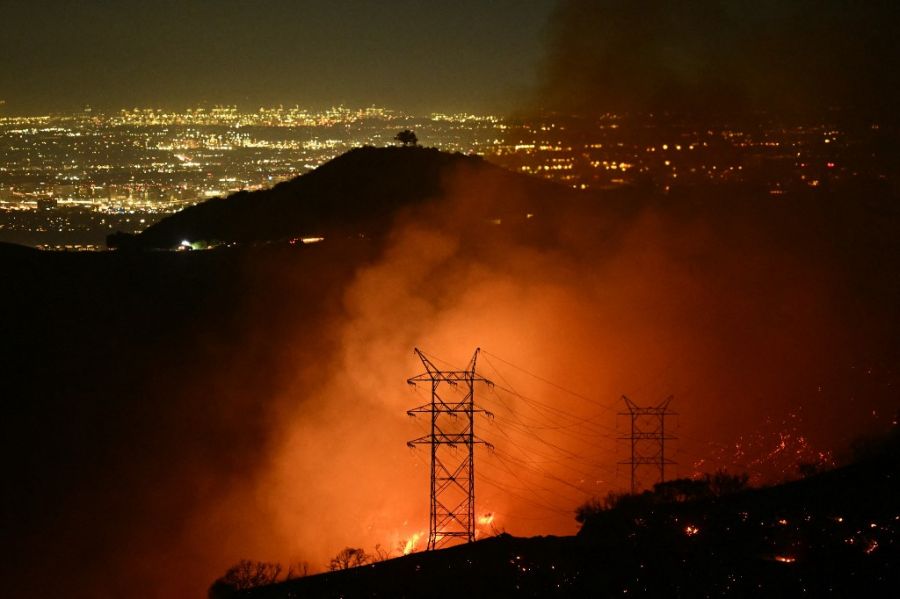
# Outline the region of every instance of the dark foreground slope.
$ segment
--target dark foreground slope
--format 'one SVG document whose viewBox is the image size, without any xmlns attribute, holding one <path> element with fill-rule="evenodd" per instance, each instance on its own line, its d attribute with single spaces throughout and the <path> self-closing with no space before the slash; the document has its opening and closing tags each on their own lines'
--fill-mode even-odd
<svg viewBox="0 0 900 599">
<path fill-rule="evenodd" d="M 265 247 L 204 252 L 92 253 L 56 253 L 0 246 L 0 266 L 6 283 L 0 296 L 0 363 L 3 415 L 0 461 L 4 478 L 0 524 L 5 547 L 0 566 L 3 597 L 200 597 L 207 581 L 231 559 L 192 549 L 221 541 L 219 530 L 198 531 L 196 520 L 216 509 L 234 488 L 236 480 L 252 480 L 270 445 L 272 399 L 301 367 L 330 350 L 334 340 L 322 334 L 321 323 L 336 309 L 342 286 L 369 254 L 364 243 L 341 246 Z"/>
<path fill-rule="evenodd" d="M 566 194 L 566 189 L 546 181 L 510 172 L 489 163 L 479 157 L 447 153 L 419 147 L 385 148 L 364 147 L 352 150 L 308 173 L 268 189 L 252 192 L 243 191 L 225 198 L 217 198 L 186 209 L 153 225 L 135 237 L 119 235 L 110 237 L 111 245 L 150 248 L 173 248 L 183 240 L 228 243 L 240 243 L 283 240 L 296 237 L 330 235 L 334 233 L 375 235 L 384 233 L 399 210 L 438 200 L 450 193 L 457 177 L 482 177 L 484 197 L 476 204 L 484 218 L 498 218 L 512 213 L 522 217 L 548 195 Z"/>
<path fill-rule="evenodd" d="M 609 510 L 590 519 L 577 537 L 517 538 L 505 534 L 462 547 L 412 555 L 345 571 L 318 575 L 235 593 L 219 585 L 210 596 L 214 598 L 270 599 L 344 597 L 598 597 L 627 596 L 676 597 L 855 597 L 892 597 L 900 588 L 900 505 L 897 500 L 900 478 L 896 438 L 892 452 L 857 464 L 789 484 L 750 491 L 713 500 L 666 504 L 639 510 Z"/>
</svg>

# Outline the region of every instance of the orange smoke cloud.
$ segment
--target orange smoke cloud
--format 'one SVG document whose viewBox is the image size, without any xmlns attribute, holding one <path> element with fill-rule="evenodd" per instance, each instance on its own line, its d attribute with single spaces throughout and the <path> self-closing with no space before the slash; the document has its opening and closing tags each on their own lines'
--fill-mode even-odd
<svg viewBox="0 0 900 599">
<path fill-rule="evenodd" d="M 475 347 L 483 348 L 478 370 L 496 385 L 477 387 L 475 401 L 496 416 L 476 423 L 476 433 L 496 448 L 476 450 L 476 512 L 495 516 L 478 536 L 504 532 L 521 535 L 574 533 L 574 509 L 588 498 L 627 488 L 627 473 L 616 464 L 626 457 L 617 437 L 627 432 L 617 414 L 622 393 L 642 405 L 675 395 L 674 476 L 691 474 L 700 460 L 705 468 L 758 469 L 762 481 L 784 475 L 755 460 L 781 445 L 781 424 L 794 413 L 791 436 L 812 452 L 837 448 L 873 423 L 871 413 L 890 414 L 894 397 L 876 358 L 895 356 L 893 309 L 896 294 L 858 267 L 874 255 L 863 241 L 850 256 L 833 240 L 847 220 L 836 206 L 831 216 L 812 203 L 758 205 L 757 198 L 704 196 L 674 198 L 585 196 L 581 206 L 556 197 L 550 187 L 538 202 L 515 185 L 507 186 L 492 176 L 463 171 L 447 179 L 445 197 L 401 216 L 383 247 L 323 243 L 303 248 L 303 254 L 252 256 L 225 270 L 229 287 L 191 303 L 212 313 L 190 321 L 182 352 L 147 351 L 146 381 L 155 381 L 134 416 L 120 416 L 122 433 L 97 453 L 110 461 L 71 498 L 72 514 L 90 514 L 91 530 L 74 516 L 52 529 L 59 546 L 94 552 L 93 565 L 60 580 L 92 597 L 139 587 L 156 596 L 195 596 L 239 559 L 308 563 L 319 570 L 343 547 L 388 548 L 396 557 L 427 527 L 429 464 L 425 452 L 407 448 L 406 441 L 422 435 L 426 425 L 405 412 L 428 401 L 427 389 L 407 387 L 405 380 L 422 370 L 411 349 L 419 346 L 441 365 L 464 366 Z M 773 441 L 749 455 L 748 432 Z M 500 193 L 506 200 L 497 215 L 486 200 Z M 709 450 L 740 443 L 743 456 Z M 522 204 L 534 218 L 514 218 Z M 127 510 L 114 501 L 127 492 Z M 43 551 L 36 540 L 28 555 Z"/>
<path fill-rule="evenodd" d="M 334 352 L 317 360 L 312 377 L 306 372 L 279 398 L 278 442 L 254 489 L 254 503 L 272 526 L 265 553 L 322 564 L 343 546 L 389 546 L 402 554 L 428 520 L 428 454 L 405 447 L 405 441 L 423 434 L 423 423 L 408 419 L 405 410 L 428 401 L 427 390 L 408 388 L 403 381 L 421 369 L 410 349 L 421 347 L 442 365 L 463 366 L 476 346 L 485 349 L 478 370 L 497 385 L 476 389 L 476 402 L 497 416 L 477 423 L 477 434 L 495 444 L 495 451 L 479 450 L 476 459 L 476 499 L 479 511 L 497 514 L 497 529 L 520 535 L 575 533 L 574 508 L 588 498 L 627 488 L 627 472 L 616 464 L 626 456 L 616 438 L 627 431 L 617 417 L 623 392 L 644 405 L 674 394 L 679 440 L 672 455 L 679 463 L 669 476 L 692 474 L 694 463 L 739 470 L 751 464 L 710 454 L 711 442 L 730 446 L 747 429 L 765 430 L 773 415 L 783 416 L 801 406 L 822 406 L 817 389 L 845 375 L 859 340 L 842 322 L 840 310 L 845 300 L 841 275 L 807 247 L 807 234 L 773 240 L 779 233 L 760 227 L 762 217 L 747 218 L 738 199 L 734 216 L 718 209 L 690 214 L 659 206 L 620 214 L 601 208 L 591 214 L 547 206 L 552 238 L 515 233 L 480 219 L 488 182 L 466 173 L 447 184 L 452 191 L 437 205 L 400 218 L 380 258 L 360 268 L 342 295 L 340 312 L 322 333 L 335 339 Z M 805 424 L 810 448 L 837 442 L 825 413 Z M 760 480 L 784 475 L 756 462 Z"/>
</svg>

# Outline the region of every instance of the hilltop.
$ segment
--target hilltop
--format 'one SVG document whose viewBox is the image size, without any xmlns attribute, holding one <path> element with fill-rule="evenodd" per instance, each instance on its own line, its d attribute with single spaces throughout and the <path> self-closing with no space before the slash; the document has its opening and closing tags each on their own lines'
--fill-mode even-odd
<svg viewBox="0 0 900 599">
<path fill-rule="evenodd" d="M 312 171 L 264 190 L 239 192 L 224 198 L 216 198 L 185 209 L 158 222 L 136 236 L 117 234 L 109 237 L 109 246 L 167 249 L 175 248 L 183 240 L 217 243 L 245 243 L 277 241 L 300 237 L 323 236 L 338 233 L 352 235 L 377 235 L 384 232 L 401 209 L 436 201 L 453 191 L 455 181 L 462 176 L 469 180 L 475 177 L 481 182 L 478 207 L 484 220 L 514 215 L 522 218 L 548 195 L 574 197 L 572 190 L 548 181 L 508 171 L 477 157 L 419 147 L 361 147 L 349 151 Z"/>
</svg>

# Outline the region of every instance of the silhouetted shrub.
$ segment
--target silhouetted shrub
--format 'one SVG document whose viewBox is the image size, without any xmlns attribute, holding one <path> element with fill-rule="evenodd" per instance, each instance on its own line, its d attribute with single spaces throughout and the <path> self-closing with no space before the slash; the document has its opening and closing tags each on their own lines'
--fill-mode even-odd
<svg viewBox="0 0 900 599">
<path fill-rule="evenodd" d="M 356 548 L 346 547 L 337 554 L 329 563 L 329 569 L 332 571 L 343 570 L 367 564 L 371 561 L 371 556 L 365 552 L 362 548 Z"/>
<path fill-rule="evenodd" d="M 745 473 L 736 475 L 731 475 L 721 469 L 711 476 L 707 473 L 704 478 L 708 485 L 710 493 L 714 496 L 718 497 L 743 491 L 747 488 L 749 480 L 749 475 Z"/>
<path fill-rule="evenodd" d="M 724 471 L 718 471 L 713 475 L 708 474 L 696 479 L 686 478 L 670 480 L 655 484 L 652 489 L 638 494 L 609 492 L 605 499 L 593 498 L 576 508 L 575 513 L 576 521 L 583 524 L 603 513 L 615 510 L 629 514 L 650 508 L 655 505 L 671 503 L 681 503 L 723 496 L 739 492 L 747 489 L 749 478 L 748 474 L 731 475 Z"/>
<path fill-rule="evenodd" d="M 228 569 L 223 577 L 218 581 L 230 586 L 237 591 L 275 583 L 283 570 L 281 564 L 246 560 L 242 561 Z"/>
<path fill-rule="evenodd" d="M 285 580 L 288 580 L 305 577 L 309 575 L 309 563 L 305 561 L 301 561 L 294 564 L 289 565 L 287 572 L 285 576 Z"/>
<path fill-rule="evenodd" d="M 710 482 L 708 476 L 700 479 L 681 478 L 655 484 L 653 488 L 653 492 L 657 501 L 664 502 L 683 502 L 690 501 L 707 497 L 711 494 Z"/>
<path fill-rule="evenodd" d="M 601 512 L 606 510 L 605 503 L 597 498 L 592 498 L 575 509 L 575 518 L 578 523 L 583 523 Z"/>
</svg>

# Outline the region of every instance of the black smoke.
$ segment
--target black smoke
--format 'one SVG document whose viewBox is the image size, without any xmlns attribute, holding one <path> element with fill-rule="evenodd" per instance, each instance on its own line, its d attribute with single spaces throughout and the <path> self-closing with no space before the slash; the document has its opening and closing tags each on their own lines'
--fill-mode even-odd
<svg viewBox="0 0 900 599">
<path fill-rule="evenodd" d="M 809 0 L 773 1 L 720 0 L 704 2 L 675 3 L 658 0 L 562 0 L 548 28 L 549 46 L 543 72 L 539 104 L 544 108 L 583 115 L 603 113 L 668 112 L 708 115 L 760 111 L 791 115 L 840 108 L 881 116 L 891 116 L 900 96 L 900 47 L 895 43 L 900 29 L 895 3 L 879 1 Z"/>
</svg>

